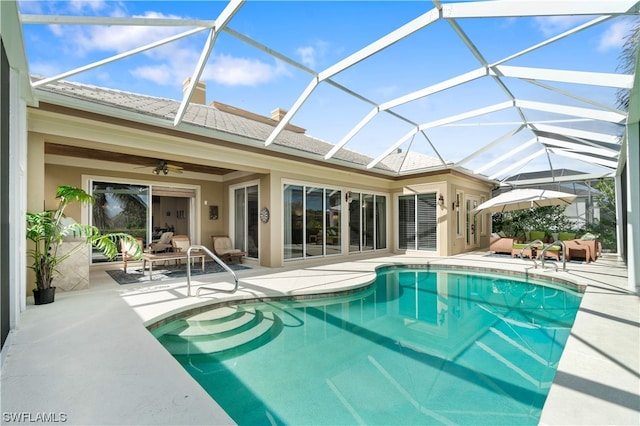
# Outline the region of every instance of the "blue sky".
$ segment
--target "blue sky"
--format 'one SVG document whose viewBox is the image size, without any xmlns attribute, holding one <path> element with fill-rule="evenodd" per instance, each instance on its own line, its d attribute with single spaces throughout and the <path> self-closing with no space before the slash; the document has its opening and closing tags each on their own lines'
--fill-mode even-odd
<svg viewBox="0 0 640 426">
<path fill-rule="evenodd" d="M 248 1 L 230 22 L 229 27 L 318 72 L 433 8 L 430 2 Z M 445 21 L 439 21 L 335 76 L 333 80 L 378 104 L 478 68 L 478 61 Z M 267 116 L 276 107 L 289 109 L 312 79 L 310 75 L 284 63 L 223 32 L 219 37 L 202 76 L 207 85 L 207 102 L 217 101 Z M 51 76 L 158 40 L 188 29 L 155 27 L 24 25 L 24 38 L 31 73 Z M 193 73 L 205 39 L 202 33 L 69 78 L 71 80 L 172 99 L 182 99 L 182 81 Z M 632 22 L 623 17 L 589 29 L 508 63 L 512 65 L 616 73 L 621 46 Z M 488 62 L 492 63 L 588 20 L 584 17 L 548 17 L 544 18 L 475 19 L 459 20 L 459 24 Z M 227 4 L 220 1 L 19 1 L 22 14 L 88 15 L 123 17 L 175 17 L 197 19 L 215 19 Z M 305 128 L 308 134 L 333 143 L 337 142 L 373 107 L 324 83 L 319 86 L 291 122 Z M 420 124 L 507 100 L 504 94 L 488 77 L 400 106 L 394 110 Z M 446 159 L 457 161 L 515 126 L 505 125 L 484 126 L 480 137 L 476 128 L 458 127 L 454 136 L 445 128 L 432 130 L 428 136 Z M 380 114 L 346 146 L 375 157 L 413 127 L 384 113 Z M 520 98 L 534 97 L 580 104 L 525 82 L 513 82 L 513 89 Z M 573 92 L 598 98 L 601 102 L 614 105 L 616 90 L 555 84 Z M 417 136 L 410 148 L 433 156 L 429 143 Z M 510 122 L 517 118 L 512 111 L 491 114 L 491 121 Z M 519 135 L 511 143 L 516 146 L 527 138 Z"/>
</svg>

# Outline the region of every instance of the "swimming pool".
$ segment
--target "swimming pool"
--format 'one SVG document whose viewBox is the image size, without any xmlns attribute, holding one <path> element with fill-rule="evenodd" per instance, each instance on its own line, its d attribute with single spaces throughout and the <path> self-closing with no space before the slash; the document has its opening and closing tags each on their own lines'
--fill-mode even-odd
<svg viewBox="0 0 640 426">
<path fill-rule="evenodd" d="M 227 412 L 239 424 L 537 424 L 560 357 L 581 300 L 581 293 L 571 288 L 512 276 L 404 267 L 390 267 L 379 270 L 376 282 L 362 291 L 341 297 L 282 302 L 248 303 L 205 311 L 159 327 L 153 333 L 179 362 Z"/>
</svg>

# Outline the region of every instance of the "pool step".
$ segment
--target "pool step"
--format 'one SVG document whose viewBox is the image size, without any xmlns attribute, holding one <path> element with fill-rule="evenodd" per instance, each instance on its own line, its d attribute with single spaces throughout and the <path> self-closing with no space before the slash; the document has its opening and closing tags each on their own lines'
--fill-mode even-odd
<svg viewBox="0 0 640 426">
<path fill-rule="evenodd" d="M 266 312 L 251 310 L 241 310 L 239 316 L 235 314 L 223 315 L 216 318 L 203 316 L 197 319 L 190 318 L 184 321 L 188 326 L 173 330 L 157 338 L 172 355 L 192 355 L 217 354 L 232 351 L 237 351 L 262 345 L 280 332 L 282 326 L 279 318 L 272 312 Z M 227 320 L 219 320 L 223 317 Z"/>
<path fill-rule="evenodd" d="M 184 336 L 182 337 L 193 336 L 204 336 L 215 335 L 221 337 L 229 332 L 236 333 L 244 329 L 249 328 L 257 322 L 256 311 L 234 310 L 233 312 L 229 311 L 222 312 L 217 315 L 203 315 L 209 312 L 185 319 L 183 327 L 172 330 L 165 333 L 167 335 Z M 210 312 L 219 311 L 217 309 Z M 220 308 L 223 310 L 228 308 Z"/>
</svg>

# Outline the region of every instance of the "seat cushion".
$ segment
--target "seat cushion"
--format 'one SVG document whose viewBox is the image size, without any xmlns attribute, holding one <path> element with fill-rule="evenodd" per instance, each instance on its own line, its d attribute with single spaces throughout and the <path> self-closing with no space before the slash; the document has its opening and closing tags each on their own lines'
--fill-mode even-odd
<svg viewBox="0 0 640 426">
<path fill-rule="evenodd" d="M 159 244 L 170 244 L 171 240 L 173 236 L 173 232 L 165 232 L 163 233 L 162 233 L 158 241 L 156 242 Z"/>
<path fill-rule="evenodd" d="M 218 253 L 224 254 L 230 250 L 234 249 L 231 244 L 230 238 L 226 237 L 216 237 L 215 240 L 215 245 L 214 250 Z"/>
<path fill-rule="evenodd" d="M 545 232 L 543 231 L 530 231 L 530 241 L 540 240 L 544 240 L 545 238 Z"/>
<path fill-rule="evenodd" d="M 575 239 L 576 235 L 575 233 L 567 232 L 560 232 L 558 235 L 559 240 L 563 241 Z"/>
</svg>

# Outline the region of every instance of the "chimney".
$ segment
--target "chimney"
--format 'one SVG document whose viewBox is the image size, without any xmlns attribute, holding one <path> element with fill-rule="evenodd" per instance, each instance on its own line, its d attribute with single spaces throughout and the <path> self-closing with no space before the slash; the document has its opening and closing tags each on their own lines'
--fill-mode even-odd
<svg viewBox="0 0 640 426">
<path fill-rule="evenodd" d="M 206 83 L 199 81 L 196 85 L 191 98 L 191 103 L 198 104 L 206 105 Z M 191 81 L 190 77 L 183 82 L 183 95 L 185 95 L 188 87 Z"/>
<path fill-rule="evenodd" d="M 280 108 L 275 108 L 271 113 L 271 118 L 276 121 L 279 122 L 283 119 L 287 112 L 287 111 Z"/>
</svg>

